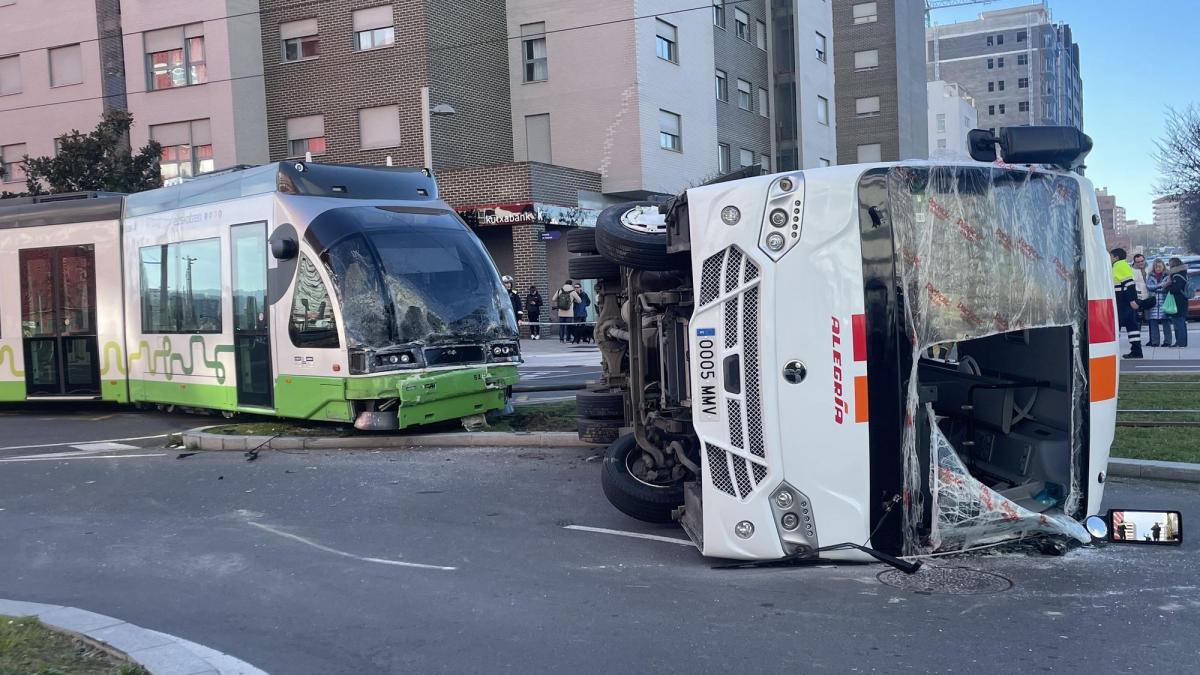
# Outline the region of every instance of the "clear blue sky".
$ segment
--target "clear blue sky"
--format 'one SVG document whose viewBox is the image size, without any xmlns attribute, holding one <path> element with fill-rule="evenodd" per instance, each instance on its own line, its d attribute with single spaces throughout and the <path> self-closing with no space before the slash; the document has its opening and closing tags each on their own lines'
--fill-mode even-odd
<svg viewBox="0 0 1200 675">
<path fill-rule="evenodd" d="M 1055 21 L 1068 23 L 1081 50 L 1084 107 L 1084 131 L 1093 138 L 1095 147 L 1087 159 L 1087 176 L 1099 187 L 1107 186 L 1127 212 L 1127 218 L 1150 222 L 1159 172 L 1153 156 L 1155 139 L 1161 137 L 1165 110 L 1169 105 L 1178 108 L 1200 103 L 1200 3 L 1193 0 L 1051 0 L 1048 4 Z M 932 21 L 942 24 L 974 19 L 982 11 L 1032 4 L 1028 1 L 1000 0 L 989 3 L 933 11 Z"/>
</svg>

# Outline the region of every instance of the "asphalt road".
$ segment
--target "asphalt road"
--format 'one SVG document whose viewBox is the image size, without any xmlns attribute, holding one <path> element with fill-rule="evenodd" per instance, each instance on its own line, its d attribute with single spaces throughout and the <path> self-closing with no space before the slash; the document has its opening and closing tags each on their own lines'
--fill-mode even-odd
<svg viewBox="0 0 1200 675">
<path fill-rule="evenodd" d="M 1185 528 L 1200 505 L 1200 490 L 1184 484 L 1111 481 L 1107 505 L 1183 510 L 1186 542 L 1180 549 L 1121 546 L 1075 551 L 1062 558 L 1020 554 L 978 555 L 933 561 L 936 566 L 990 572 L 1012 582 L 1007 591 L 968 595 L 896 588 L 879 582 L 880 566 L 720 571 L 685 544 L 566 529 L 573 524 L 680 538 L 679 529 L 646 527 L 621 515 L 606 504 L 598 485 L 599 466 L 590 451 L 432 449 L 406 452 L 268 453 L 249 463 L 238 453 L 0 462 L 0 597 L 77 606 L 200 642 L 276 673 L 473 672 L 1091 672 L 1194 672 L 1200 649 L 1200 549 Z"/>
</svg>

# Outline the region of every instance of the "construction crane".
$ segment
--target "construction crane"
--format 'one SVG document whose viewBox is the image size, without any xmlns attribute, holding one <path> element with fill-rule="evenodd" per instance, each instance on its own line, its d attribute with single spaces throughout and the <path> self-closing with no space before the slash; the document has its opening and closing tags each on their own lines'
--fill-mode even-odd
<svg viewBox="0 0 1200 675">
<path fill-rule="evenodd" d="M 925 0 L 925 20 L 927 28 L 932 25 L 930 15 L 933 10 L 978 4 L 989 4 L 997 0 Z"/>
</svg>

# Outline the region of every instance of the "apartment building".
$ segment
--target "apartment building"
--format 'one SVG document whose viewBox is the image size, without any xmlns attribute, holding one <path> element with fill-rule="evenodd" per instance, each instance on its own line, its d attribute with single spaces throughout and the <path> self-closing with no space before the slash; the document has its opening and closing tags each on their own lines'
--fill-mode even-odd
<svg viewBox="0 0 1200 675">
<path fill-rule="evenodd" d="M 933 159 L 960 159 L 969 157 L 968 133 L 977 126 L 978 115 L 973 97 L 959 84 L 942 81 L 935 81 L 927 83 L 927 97 L 929 110 L 927 135 L 929 140 L 929 157 Z"/>
<path fill-rule="evenodd" d="M 796 2 L 792 0 L 770 0 L 770 63 L 775 105 L 772 118 L 777 170 L 781 171 L 828 166 L 837 160 L 837 130 L 838 116 L 834 103 L 833 17 L 829 2 Z"/>
<path fill-rule="evenodd" d="M 976 98 L 980 126 L 994 130 L 1004 126 L 1039 125 L 1062 125 L 1083 128 L 1079 45 L 1073 41 L 1070 25 L 1053 20 L 1046 4 L 1036 4 L 1001 10 L 982 12 L 977 20 L 930 27 L 926 32 L 927 76 L 930 81 L 940 80 L 956 82 L 968 89 Z"/>
<path fill-rule="evenodd" d="M 924 3 L 914 0 L 831 0 L 833 17 L 838 163 L 870 162 L 925 158 L 928 154 L 928 111 L 924 73 Z"/>
<path fill-rule="evenodd" d="M 38 0 L 0 0 L 0 154 L 6 169 L 1 190 L 24 191 L 20 157 L 53 155 L 57 139 L 75 129 L 85 133 L 94 128 L 106 108 L 128 109 L 136 120 L 129 139 L 135 149 L 153 138 L 164 146 L 161 163 L 164 178 L 186 177 L 223 167 L 267 161 L 257 1 L 247 0 L 196 3 L 185 0 L 160 0 L 154 3 L 124 2 L 117 0 L 62 0 L 54 13 Z"/>
<path fill-rule="evenodd" d="M 1153 225 L 1167 235 L 1177 241 L 1185 241 L 1184 228 L 1184 201 L 1181 195 L 1170 195 L 1156 198 L 1152 203 L 1153 213 Z"/>
<path fill-rule="evenodd" d="M 1096 194 L 1103 235 L 1108 249 L 1119 247 L 1131 250 L 1131 241 L 1125 227 L 1125 209 L 1117 204 L 1117 199 L 1115 195 L 1110 193 L 1106 186 L 1096 190 Z"/>
</svg>

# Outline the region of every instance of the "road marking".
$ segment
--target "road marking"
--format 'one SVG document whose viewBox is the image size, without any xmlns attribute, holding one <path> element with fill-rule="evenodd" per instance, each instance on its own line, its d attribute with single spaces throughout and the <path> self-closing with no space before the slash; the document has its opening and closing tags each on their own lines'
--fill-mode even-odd
<svg viewBox="0 0 1200 675">
<path fill-rule="evenodd" d="M 689 540 L 671 537 L 610 529 L 576 525 L 566 525 L 564 529 L 606 534 L 657 541 L 687 546 L 693 546 L 693 543 Z"/>
<path fill-rule="evenodd" d="M 0 447 L 0 451 L 11 450 L 30 449 L 48 447 L 72 447 L 84 444 L 119 442 L 127 441 L 146 440 L 160 438 L 164 438 L 169 435 L 167 433 L 149 436 L 107 439 L 77 441 L 16 446 Z"/>
<path fill-rule="evenodd" d="M 247 524 L 271 533 L 309 546 L 325 552 L 365 562 L 407 567 L 448 571 L 453 571 L 459 568 L 451 566 L 442 566 L 401 561 L 370 557 L 366 557 L 335 549 L 318 543 L 301 536 L 286 532 L 258 522 L 247 521 Z"/>
<path fill-rule="evenodd" d="M 94 452 L 111 451 L 113 452 L 139 449 L 135 446 L 119 443 L 105 442 L 97 442 L 93 443 L 88 443 L 73 445 L 72 447 L 81 452 Z"/>
<path fill-rule="evenodd" d="M 147 454 L 102 455 L 74 455 L 66 457 L 60 456 L 27 456 L 12 458 L 0 459 L 1 463 L 16 462 L 51 461 L 87 460 L 98 459 L 118 459 L 152 457 L 159 457 L 166 456 L 167 453 L 151 453 Z"/>
</svg>

